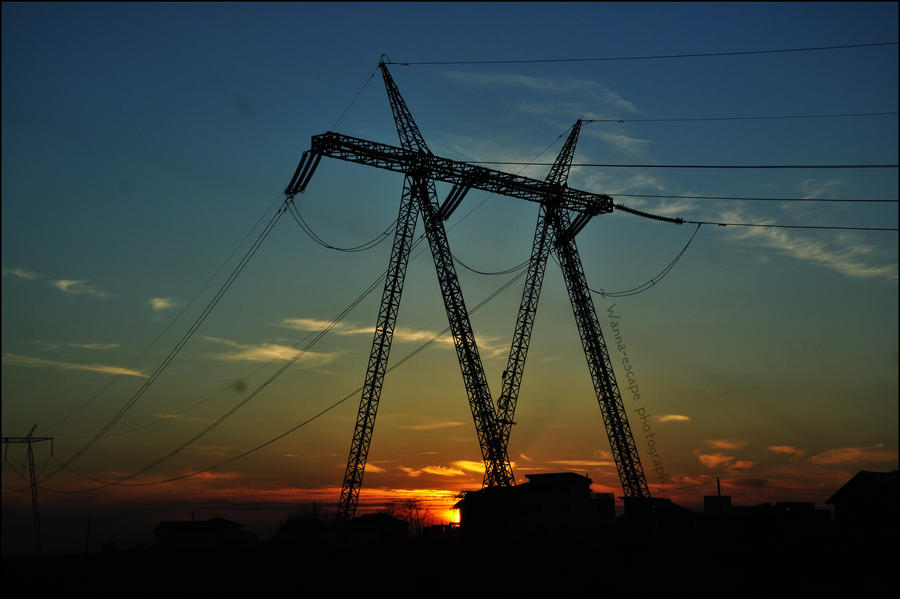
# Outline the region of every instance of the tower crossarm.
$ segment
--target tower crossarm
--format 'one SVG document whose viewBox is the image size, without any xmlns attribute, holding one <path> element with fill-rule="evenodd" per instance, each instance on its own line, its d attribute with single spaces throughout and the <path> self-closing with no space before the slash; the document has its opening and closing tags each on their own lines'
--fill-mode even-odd
<svg viewBox="0 0 900 599">
<path fill-rule="evenodd" d="M 604 194 L 598 194 L 570 188 L 557 183 L 529 178 L 442 157 L 332 132 L 312 136 L 310 154 L 328 157 L 406 174 L 427 170 L 434 180 L 477 189 L 501 195 L 564 208 L 576 212 L 597 215 L 612 212 L 614 208 L 612 198 Z M 293 182 L 285 192 L 290 195 L 300 192 L 298 182 Z"/>
</svg>

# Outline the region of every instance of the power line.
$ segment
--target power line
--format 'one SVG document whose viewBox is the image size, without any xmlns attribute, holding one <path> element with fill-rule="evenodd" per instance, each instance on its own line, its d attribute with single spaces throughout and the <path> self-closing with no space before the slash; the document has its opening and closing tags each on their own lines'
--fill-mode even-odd
<svg viewBox="0 0 900 599">
<path fill-rule="evenodd" d="M 43 490 L 60 494 L 78 494 L 120 484 L 124 486 L 149 486 L 159 484 L 165 484 L 193 477 L 216 469 L 243 458 L 264 448 L 287 436 L 319 418 L 361 392 L 363 387 L 359 387 L 314 415 L 275 437 L 264 442 L 249 450 L 201 470 L 163 480 L 150 482 L 125 484 L 124 481 L 141 473 L 158 464 L 161 460 L 133 474 L 111 482 L 103 481 L 75 470 L 68 464 L 60 461 L 61 467 L 79 476 L 101 484 L 96 487 L 71 491 L 53 489 L 41 486 Z M 404 364 L 436 341 L 450 330 L 449 325 L 440 332 L 401 359 L 390 367 L 386 369 L 385 373 L 390 372 Z M 469 313 L 474 313 L 491 301 L 524 275 L 528 271 L 522 270 L 471 309 Z M 178 451 L 168 455 L 166 459 Z M 196 438 L 188 442 L 193 442 Z"/>
<path fill-rule="evenodd" d="M 897 41 L 867 43 L 779 49 L 754 50 L 657 55 L 621 56 L 609 57 L 545 59 L 465 60 L 414 61 L 394 62 L 385 60 L 386 64 L 396 64 L 402 66 L 425 65 L 453 65 L 551 63 L 618 61 L 674 59 L 705 57 L 751 55 L 820 51 L 898 45 Z"/>
<path fill-rule="evenodd" d="M 717 117 L 692 117 L 617 119 L 582 119 L 583 123 L 620 123 L 643 122 L 690 122 L 713 121 L 768 120 L 801 119 L 836 118 L 897 115 L 897 111 L 882 112 L 841 113 L 829 114 L 778 115 L 774 116 L 739 116 Z"/>
<path fill-rule="evenodd" d="M 529 259 L 515 266 L 503 270 L 490 272 L 482 271 L 471 268 L 459 259 L 451 251 L 451 255 L 455 263 L 472 272 L 477 274 L 491 276 L 509 274 L 517 271 L 525 267 L 529 263 Z"/>
<path fill-rule="evenodd" d="M 379 68 L 376 67 L 353 98 L 351 100 L 344 110 L 337 119 L 332 126 L 330 130 L 334 131 L 338 124 L 344 117 L 349 110 L 375 75 Z"/>
<path fill-rule="evenodd" d="M 382 282 L 387 274 L 387 270 L 384 270 L 370 285 L 342 312 L 341 319 L 345 316 L 381 282 Z M 295 218 L 295 222 L 316 241 L 328 247 L 334 247 L 324 243 L 311 229 L 307 230 L 297 219 L 306 224 L 295 205 L 291 213 Z M 496 194 L 491 194 L 453 224 L 448 227 L 448 230 L 451 230 L 460 224 L 464 220 Z M 199 401 L 192 404 L 179 413 L 184 413 L 204 403 L 226 391 L 230 386 L 230 385 Z M 503 274 L 514 271 L 522 267 L 522 264 L 512 268 L 505 271 L 495 272 L 484 272 L 473 269 L 469 267 L 460 261 L 454 256 L 454 259 L 465 268 L 477 273 L 486 275 Z M 132 428 L 119 434 L 125 434 L 138 431 L 160 423 L 163 420 L 157 420 Z M 563 137 L 571 128 L 571 126 L 536 156 L 538 158 Z M 276 360 L 272 360 L 256 369 L 248 375 L 246 375 L 241 379 L 245 379 L 255 374 L 271 364 Z M 411 249 L 414 250 L 421 244 L 425 236 L 423 232 L 419 237 L 412 245 Z M 309 334 L 293 346 L 295 347 L 309 338 Z M 412 256 L 412 260 L 422 254 L 422 250 Z M 328 331 L 324 331 L 316 340 L 319 340 Z M 315 341 L 305 348 L 307 350 L 314 345 Z M 396 221 L 388 228 L 393 229 L 396 225 Z M 94 479 L 91 480 L 105 484 L 105 482 Z M 66 463 L 65 467 L 70 470 L 72 470 Z M 298 211 L 297 212 L 295 217 L 294 210 Z M 161 463 L 162 459 L 156 463 Z M 289 206 L 294 203 L 290 202 Z M 258 222 L 254 229 L 258 226 Z M 526 260 L 523 264 L 527 264 Z M 174 453 L 169 456 L 166 457 L 171 457 Z"/>
<path fill-rule="evenodd" d="M 283 213 L 283 209 L 279 209 L 271 219 L 225 282 L 180 340 L 140 388 L 132 396 L 120 410 L 96 433 L 94 437 L 66 461 L 66 466 L 72 462 L 87 451 L 115 425 L 165 370 L 219 302 L 256 252 L 262 243 L 268 236 Z M 49 474 L 46 478 L 50 478 L 59 472 L 62 468 L 58 468 Z"/>
<path fill-rule="evenodd" d="M 670 263 L 659 273 L 649 280 L 642 284 L 626 290 L 617 292 L 606 292 L 603 290 L 596 290 L 588 288 L 594 293 L 604 297 L 625 297 L 638 294 L 652 287 L 670 272 L 685 253 L 702 226 L 701 224 L 697 224 L 697 227 L 686 244 Z"/>
<path fill-rule="evenodd" d="M 760 223 L 730 223 L 714 221 L 707 221 L 689 220 L 678 217 L 672 217 L 655 214 L 634 209 L 618 203 L 614 205 L 616 209 L 649 219 L 678 224 L 690 223 L 700 225 L 706 224 L 724 227 L 730 226 L 799 229 L 845 230 L 886 231 L 898 231 L 898 228 L 878 227 L 829 226 L 825 225 L 791 225 Z"/>
<path fill-rule="evenodd" d="M 769 224 L 761 223 L 729 223 L 706 221 L 685 220 L 684 223 L 717 225 L 724 227 L 728 226 L 751 227 L 774 228 L 797 229 L 845 230 L 876 231 L 898 231 L 897 227 L 892 228 L 886 227 L 863 227 L 841 226 L 798 225 Z"/>
<path fill-rule="evenodd" d="M 735 196 L 710 196 L 651 194 L 635 194 L 615 193 L 614 196 L 619 197 L 649 198 L 662 199 L 686 199 L 709 200 L 753 201 L 794 202 L 848 203 L 898 203 L 898 199 L 853 199 L 831 198 L 773 198 L 757 197 Z"/>
<path fill-rule="evenodd" d="M 181 310 L 155 338 L 127 365 L 125 369 L 132 369 L 137 363 L 171 328 L 195 302 L 200 295 L 219 274 L 225 266 L 232 258 L 237 251 L 257 228 L 281 197 L 280 192 L 263 214 L 231 252 L 218 268 L 206 281 L 185 306 Z M 118 374 L 104 387 L 80 406 L 68 414 L 47 427 L 50 430 L 86 408 L 102 395 L 124 375 Z"/>
<path fill-rule="evenodd" d="M 691 164 L 670 165 L 656 164 L 614 164 L 592 163 L 572 163 L 572 167 L 634 168 L 667 168 L 690 169 L 863 169 L 886 168 L 898 168 L 899 164 L 840 164 L 824 165 L 820 164 L 804 165 L 765 164 L 759 165 L 713 165 Z M 553 163 L 542 163 L 534 162 L 530 163 L 511 161 L 462 161 L 468 164 L 509 165 L 552 166 Z"/>
<path fill-rule="evenodd" d="M 294 202 L 293 198 L 288 199 L 288 208 L 293 219 L 306 234 L 317 243 L 328 249 L 349 253 L 364 251 L 374 248 L 390 236 L 396 228 L 397 220 L 395 219 L 386 229 L 371 240 L 357 246 L 344 248 L 331 245 L 318 236 L 310 226 L 303 218 Z"/>
</svg>

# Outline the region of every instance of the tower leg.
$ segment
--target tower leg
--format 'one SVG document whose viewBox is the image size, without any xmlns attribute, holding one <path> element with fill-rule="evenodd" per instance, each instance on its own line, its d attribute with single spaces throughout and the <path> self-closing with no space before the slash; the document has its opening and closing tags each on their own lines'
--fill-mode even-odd
<svg viewBox="0 0 900 599">
<path fill-rule="evenodd" d="M 413 196 L 411 179 L 406 177 L 404 184 L 396 231 L 394 237 L 390 260 L 368 363 L 356 421 L 338 507 L 338 519 L 349 520 L 354 515 L 362 482 L 389 355 L 418 214 L 418 205 Z"/>
<path fill-rule="evenodd" d="M 650 498 L 650 492 L 620 393 L 592 299 L 574 237 L 556 246 L 564 278 L 593 383 L 625 497 Z M 553 209 L 552 220 L 557 238 L 565 231 L 569 230 L 571 220 L 568 211 Z"/>
<path fill-rule="evenodd" d="M 513 475 L 504 444 L 500 438 L 494 406 L 449 246 L 433 181 L 423 175 L 415 180 L 416 197 L 419 201 L 445 307 L 473 418 L 485 468 L 484 484 L 488 486 L 510 486 L 514 484 Z"/>
</svg>

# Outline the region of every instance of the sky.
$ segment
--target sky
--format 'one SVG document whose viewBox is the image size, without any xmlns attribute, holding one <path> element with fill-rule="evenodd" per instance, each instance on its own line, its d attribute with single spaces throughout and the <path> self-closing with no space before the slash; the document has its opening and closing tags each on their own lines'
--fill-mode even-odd
<svg viewBox="0 0 900 599">
<path fill-rule="evenodd" d="M 165 519 L 231 517 L 265 536 L 290 512 L 334 508 L 339 495 L 381 292 L 380 284 L 283 374 L 256 390 L 374 282 L 387 266 L 390 241 L 363 252 L 341 253 L 318 245 L 285 214 L 213 310 L 154 383 L 136 396 L 210 302 L 275 210 L 310 137 L 329 130 L 399 146 L 378 63 L 383 54 L 395 62 L 649 56 L 897 42 L 896 3 L 597 4 L 591 3 L 66 4 L 5 2 L 2 10 L 2 435 L 54 437 L 34 445 L 45 545 L 49 551 L 81 549 L 88 517 L 95 542 L 150 543 L 152 526 Z M 897 469 L 898 273 L 897 232 L 703 226 L 672 272 L 643 293 L 626 297 L 593 296 L 652 493 L 698 510 L 718 478 L 737 506 L 789 500 L 823 502 L 857 471 Z M 839 50 L 655 60 L 389 66 L 432 152 L 467 161 L 552 162 L 575 119 L 620 119 L 583 125 L 574 162 L 613 164 L 897 164 L 898 49 L 894 45 Z M 672 169 L 646 168 L 573 167 L 568 184 L 656 214 L 713 222 L 897 228 L 897 169 Z M 422 501 L 433 521 L 448 521 L 457 491 L 480 488 L 483 466 L 455 352 L 445 336 L 387 375 L 360 499 L 360 513 L 412 497 Z M 509 448 L 517 481 L 532 473 L 570 471 L 591 476 L 594 491 L 622 494 L 559 267 L 549 261 Z M 296 206 L 313 231 L 330 245 L 350 248 L 377 237 L 396 220 L 403 175 L 325 158 Z M 653 278 L 684 248 L 695 228 L 615 213 L 595 217 L 576 239 L 593 290 L 628 290 Z M 454 255 L 476 271 L 499 272 L 528 260 L 538 205 L 472 190 L 445 225 Z M 396 363 L 448 326 L 430 254 L 423 242 L 410 259 L 390 363 Z M 521 278 L 471 317 L 492 393 L 498 395 L 522 287 Z M 3 466 L 3 551 L 29 550 L 32 536 L 25 445 L 11 444 Z M 470 309 L 515 275 L 481 275 L 457 269 Z M 627 197 L 616 194 L 884 200 L 888 203 L 799 203 Z M 644 119 L 872 113 L 896 114 L 839 118 L 649 122 Z M 141 470 L 188 442 L 250 396 L 233 415 L 168 459 L 122 484 L 94 488 Z M 344 398 L 342 403 L 278 441 L 214 470 L 196 474 L 283 434 Z M 542 180 L 550 167 L 497 166 Z M 623 384 L 626 353 L 639 398 Z M 84 452 L 78 453 L 118 415 L 114 425 Z"/>
</svg>

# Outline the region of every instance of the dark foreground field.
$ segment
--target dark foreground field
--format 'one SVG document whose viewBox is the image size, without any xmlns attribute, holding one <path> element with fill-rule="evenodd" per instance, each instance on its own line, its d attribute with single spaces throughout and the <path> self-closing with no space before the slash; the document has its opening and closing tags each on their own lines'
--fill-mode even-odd
<svg viewBox="0 0 900 599">
<path fill-rule="evenodd" d="M 188 597 L 445 596 L 449 597 L 512 596 L 674 597 L 842 597 L 897 596 L 897 539 L 873 540 L 824 537 L 787 540 L 779 537 L 727 538 L 714 534 L 686 537 L 674 534 L 622 537 L 610 536 L 588 541 L 543 540 L 500 545 L 483 540 L 464 542 L 461 538 L 409 539 L 389 545 L 326 545 L 302 548 L 261 544 L 248 553 L 208 554 L 190 553 L 175 554 L 143 550 L 64 557 L 4 557 L 2 576 L 3 597 Z"/>
</svg>

